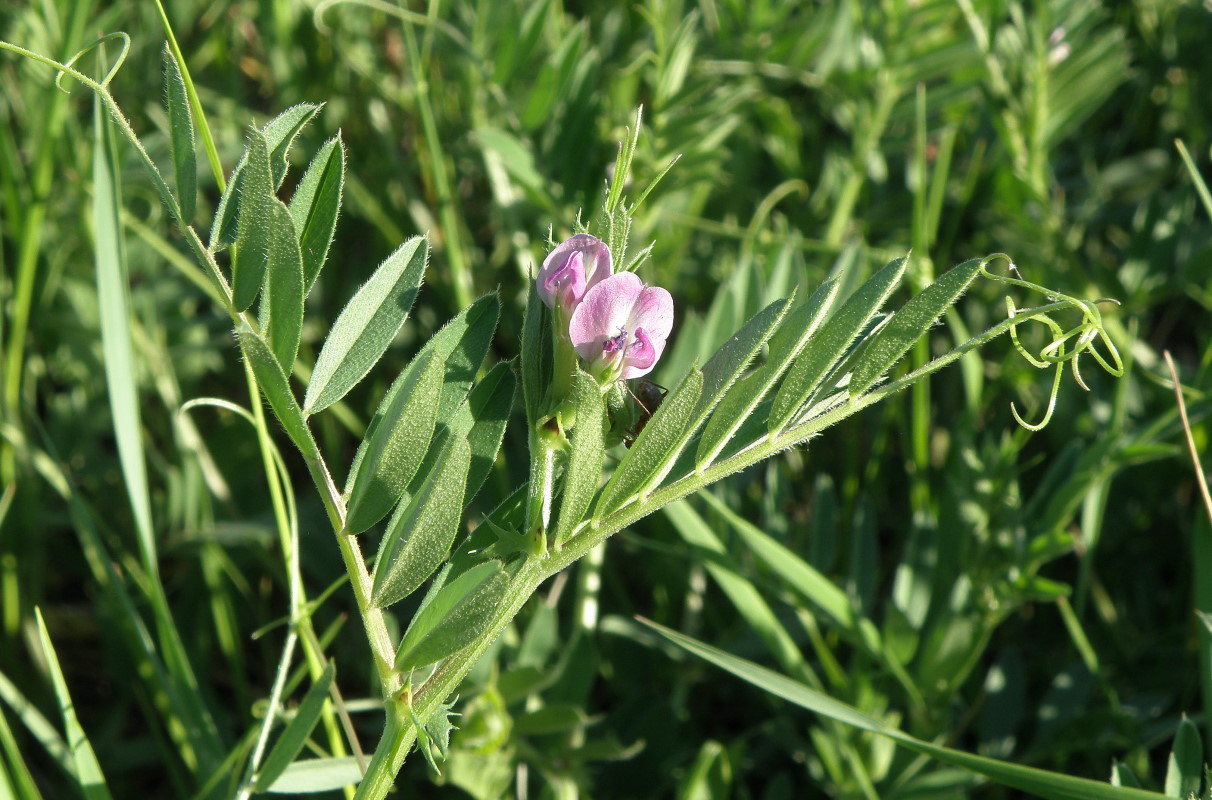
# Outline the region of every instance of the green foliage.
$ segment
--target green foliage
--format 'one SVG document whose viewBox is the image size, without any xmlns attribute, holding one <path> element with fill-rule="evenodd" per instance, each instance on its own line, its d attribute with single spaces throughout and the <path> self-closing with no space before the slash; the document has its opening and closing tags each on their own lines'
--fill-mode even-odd
<svg viewBox="0 0 1212 800">
<path fill-rule="evenodd" d="M 267 757 L 254 785 L 254 791 L 260 792 L 272 789 L 288 767 L 294 762 L 320 718 L 322 710 L 335 676 L 335 666 L 330 662 L 320 677 L 307 692 L 294 715 L 284 729 Z"/>
<path fill-rule="evenodd" d="M 401 376 L 401 383 L 389 392 L 376 415 L 377 423 L 366 439 L 366 448 L 358 461 L 359 469 L 352 477 L 345 529 L 352 533 L 361 533 L 385 516 L 399 500 L 421 464 L 430 443 L 436 420 L 445 364 L 432 351 L 418 355 L 418 363 L 411 364 Z"/>
<path fill-rule="evenodd" d="M 358 780 L 384 726 L 379 701 L 442 773 L 409 759 L 397 780 L 399 793 L 431 796 L 1010 797 L 979 770 L 1033 768 L 1031 790 L 1082 778 L 1181 794 L 1203 788 L 1212 635 L 1190 613 L 1210 613 L 1208 541 L 1160 353 L 1173 351 L 1198 450 L 1207 438 L 1208 208 L 1207 18 L 1197 2 L 735 3 L 562 4 L 457 0 L 420 13 L 381 4 L 236 3 L 218 16 L 207 5 L 65 2 L 0 8 L 0 69 L 0 340 L 0 785 L 20 798 L 80 794 L 73 742 L 90 741 L 114 796 L 247 797 L 257 778 L 288 763 L 269 791 L 338 793 Z M 550 313 L 528 298 L 535 264 L 583 219 L 615 248 L 619 264 L 674 293 L 678 322 L 653 380 L 674 388 L 630 449 L 607 447 L 591 385 L 575 382 L 575 426 L 551 433 L 550 467 L 528 500 L 531 432 L 553 412 Z M 903 738 L 872 735 L 737 686 L 633 622 L 637 613 L 769 667 Z M 417 539 L 404 587 L 425 590 L 376 610 L 374 581 Z M 973 256 L 1009 252 L 1021 269 L 1007 280 L 972 280 Z M 398 280 L 371 287 L 384 254 L 420 236 Z M 1099 332 L 1125 352 L 1121 382 L 1076 369 L 1079 354 L 1119 367 Z M 464 575 L 515 588 L 470 604 Z M 38 606 L 59 656 L 57 672 L 40 658 Z M 384 556 L 358 579 L 361 551 L 382 536 Z M 902 285 L 870 276 L 905 252 Z M 319 702 L 328 662 L 340 662 L 330 702 Z M 426 377 L 428 408 L 403 390 Z M 73 69 L 54 90 L 51 58 Z M 951 367 L 914 383 L 935 357 Z M 1050 423 L 1028 436 L 1014 418 Z M 670 503 L 712 482 L 709 496 Z M 360 537 L 322 533 L 366 525 Z M 211 168 L 197 175 L 197 141 Z"/>
<path fill-rule="evenodd" d="M 402 245 L 378 267 L 373 275 L 357 292 L 336 320 L 317 359 L 304 402 L 304 413 L 313 414 L 339 400 L 363 378 L 381 357 L 406 320 L 420 287 L 428 258 L 428 244 L 423 237 L 415 237 Z"/>
<path fill-rule="evenodd" d="M 447 442 L 432 475 L 419 492 L 406 504 L 401 504 L 388 526 L 376 565 L 371 600 L 374 606 L 382 607 L 396 603 L 412 593 L 438 569 L 446 558 L 458 532 L 471 456 L 469 444 L 464 437 L 456 437 Z"/>
</svg>

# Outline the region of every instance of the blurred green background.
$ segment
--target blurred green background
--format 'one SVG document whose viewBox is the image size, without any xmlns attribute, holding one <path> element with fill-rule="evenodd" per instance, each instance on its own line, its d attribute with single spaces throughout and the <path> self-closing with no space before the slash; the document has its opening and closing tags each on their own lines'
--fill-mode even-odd
<svg viewBox="0 0 1212 800">
<path fill-rule="evenodd" d="M 637 212 L 631 247 L 656 244 L 641 276 L 672 291 L 679 315 L 669 353 L 652 377 L 668 386 L 768 300 L 847 268 L 856 280 L 912 248 L 908 295 L 957 262 L 999 251 L 1010 254 L 1027 279 L 1082 297 L 1118 299 L 1103 309 L 1129 368 L 1121 381 L 1089 369 L 1087 394 L 1066 379 L 1051 425 L 1030 435 L 1011 419 L 1011 401 L 1030 420 L 1042 416 L 1049 380 L 1000 339 L 930 382 L 714 489 L 712 497 L 645 520 L 544 589 L 460 693 L 458 731 L 441 778 L 412 758 L 401 775 L 402 797 L 1008 797 L 1014 794 L 790 707 L 660 645 L 631 619 L 638 613 L 806 681 L 919 737 L 987 755 L 1102 780 L 1122 761 L 1145 785 L 1161 789 L 1170 742 L 1184 712 L 1209 733 L 1211 643 L 1196 610 L 1212 612 L 1212 548 L 1161 352 L 1175 356 L 1200 447 L 1205 446 L 1212 278 L 1209 216 L 1175 144 L 1180 140 L 1207 175 L 1212 117 L 1212 8 L 1194 0 L 909 0 L 810 2 L 724 0 L 579 3 L 461 0 L 400 8 L 386 4 L 173 0 L 167 12 L 229 171 L 248 128 L 299 102 L 327 103 L 297 142 L 285 197 L 314 150 L 339 130 L 348 148 L 345 209 L 325 274 L 309 301 L 302 360 L 311 364 L 328 325 L 381 259 L 408 236 L 428 231 L 434 247 L 428 282 L 398 343 L 338 413 L 320 416 L 316 434 L 331 464 L 347 465 L 379 397 L 426 336 L 478 295 L 499 290 L 504 306 L 494 357 L 516 356 L 529 269 L 600 204 L 617 145 L 643 106 L 643 130 L 631 185 L 640 189 L 678 153 L 682 158 Z M 138 400 L 159 571 L 189 671 L 172 661 L 139 552 L 103 375 L 90 225 L 92 108 L 87 91 L 56 92 L 48 67 L 0 55 L 0 291 L 4 363 L 0 453 L 0 762 L 18 798 L 24 772 L 46 797 L 73 796 L 73 783 L 45 719 L 59 717 L 33 619 L 40 606 L 84 725 L 115 797 L 224 796 L 223 770 L 240 772 L 281 648 L 287 583 L 255 438 L 234 414 L 179 406 L 202 395 L 250 403 L 231 331 L 128 147 L 120 146 Z M 134 46 L 110 88 L 157 162 L 169 164 L 160 56 L 165 34 L 154 3 L 47 0 L 0 7 L 0 38 L 64 59 L 103 31 L 127 30 Z M 365 748 L 374 748 L 382 713 L 356 704 L 377 691 L 349 587 L 338 584 L 313 613 Z M 746 520 L 832 578 L 896 655 L 874 653 L 745 547 Z M 287 453 L 302 512 L 303 574 L 314 599 L 344 573 L 299 459 Z M 979 283 L 936 331 L 934 352 L 1003 320 L 1005 287 Z M 476 509 L 484 513 L 525 478 L 525 426 L 515 425 Z M 181 706 L 214 721 L 207 749 L 183 748 Z M 197 226 L 207 228 L 219 191 L 204 177 Z"/>
</svg>

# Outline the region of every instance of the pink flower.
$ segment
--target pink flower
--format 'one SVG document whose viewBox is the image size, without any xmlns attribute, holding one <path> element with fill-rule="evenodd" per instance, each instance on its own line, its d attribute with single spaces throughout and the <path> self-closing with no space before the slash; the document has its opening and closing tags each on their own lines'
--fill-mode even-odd
<svg viewBox="0 0 1212 800">
<path fill-rule="evenodd" d="M 569 325 L 569 337 L 577 352 L 589 364 L 589 372 L 602 383 L 640 377 L 650 372 L 661 356 L 672 328 L 674 314 L 672 297 L 664 288 L 645 286 L 639 277 L 628 271 L 605 278 L 588 290 L 572 315 Z"/>
<path fill-rule="evenodd" d="M 608 245 L 590 234 L 577 234 L 559 245 L 546 257 L 536 279 L 537 293 L 545 304 L 554 309 L 557 303 L 569 312 L 579 304 L 587 291 L 610 276 L 613 271 L 612 259 Z"/>
</svg>

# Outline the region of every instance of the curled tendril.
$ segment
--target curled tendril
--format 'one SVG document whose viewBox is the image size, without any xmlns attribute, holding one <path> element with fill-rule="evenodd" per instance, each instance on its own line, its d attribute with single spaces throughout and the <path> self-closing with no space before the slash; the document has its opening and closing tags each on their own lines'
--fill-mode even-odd
<svg viewBox="0 0 1212 800">
<path fill-rule="evenodd" d="M 1051 331 L 1051 340 L 1035 354 L 1028 350 L 1019 338 L 1016 325 L 1011 324 L 1009 331 L 1014 347 L 1033 366 L 1040 369 L 1056 367 L 1044 417 L 1037 423 L 1028 423 L 1019 413 L 1015 405 L 1011 402 L 1011 411 L 1016 421 L 1023 427 L 1032 431 L 1039 431 L 1048 424 L 1054 411 L 1064 365 L 1069 364 L 1076 382 L 1084 391 L 1089 389 L 1082 377 L 1079 366 L 1080 356 L 1088 354 L 1107 372 L 1117 378 L 1124 374 L 1123 362 L 1104 325 L 1098 303 L 1119 301 L 1103 298 L 1092 302 L 1059 293 L 1022 279 L 1016 267 L 1008 257 L 999 255 L 986 260 L 985 264 L 997 257 L 1005 258 L 1014 277 L 998 275 L 988 271 L 982 263 L 981 274 L 993 280 L 1039 292 L 1052 302 L 1046 311 L 1043 307 L 1018 309 L 1010 297 L 1005 298 L 1009 319 L 1021 318 L 1042 323 Z M 1050 312 L 1073 310 L 1080 311 L 1081 321 L 1075 326 L 1067 331 L 1050 316 Z M 1106 356 L 1094 346 L 1097 340 L 1102 340 Z"/>
<path fill-rule="evenodd" d="M 131 41 L 128 33 L 117 31 L 102 35 L 85 46 L 74 55 L 63 65 L 63 69 L 56 74 L 55 81 L 55 86 L 65 93 L 70 93 L 62 84 L 62 80 L 65 74 L 70 74 L 65 70 L 71 70 L 76 62 L 95 48 L 112 39 L 119 39 L 122 43 L 122 47 L 114 63 L 99 82 L 100 87 L 107 87 L 124 62 L 131 47 Z"/>
</svg>

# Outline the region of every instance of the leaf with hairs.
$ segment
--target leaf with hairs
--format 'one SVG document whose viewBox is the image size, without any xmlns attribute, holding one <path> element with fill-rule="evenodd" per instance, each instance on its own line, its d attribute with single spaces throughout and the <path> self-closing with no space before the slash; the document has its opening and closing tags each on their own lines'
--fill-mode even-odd
<svg viewBox="0 0 1212 800">
<path fill-rule="evenodd" d="M 297 233 L 303 261 L 304 292 L 310 292 L 326 260 L 333 239 L 342 201 L 345 169 L 345 150 L 343 141 L 339 135 L 327 141 L 313 159 L 295 191 L 289 205 Z"/>
<path fill-rule="evenodd" d="M 445 364 L 430 351 L 417 356 L 404 372 L 406 378 L 399 390 L 388 394 L 375 417 L 380 421 L 366 437 L 367 449 L 352 483 L 345 528 L 349 533 L 361 533 L 383 518 L 400 499 L 428 450 L 436 420 Z"/>
<path fill-rule="evenodd" d="M 284 111 L 259 130 L 266 141 L 271 175 L 271 192 L 275 192 L 280 186 L 285 175 L 289 148 L 302 128 L 322 107 L 314 104 L 300 104 Z M 209 250 L 216 253 L 236 242 L 239 210 L 236 200 L 243 191 L 244 174 L 248 155 L 247 150 L 230 177 L 215 214 L 210 236 Z"/>
<path fill-rule="evenodd" d="M 436 591 L 413 619 L 398 648 L 395 664 L 397 669 L 408 670 L 434 663 L 467 646 L 482 634 L 508 586 L 508 577 L 499 561 L 489 561 L 472 567 Z"/>
<path fill-rule="evenodd" d="M 301 255 L 292 217 L 284 204 L 272 197 L 270 208 L 272 224 L 268 256 L 268 277 L 261 301 L 260 324 L 279 363 L 286 374 L 291 374 L 300 343 L 304 313 L 304 291 Z"/>
<path fill-rule="evenodd" d="M 551 378 L 551 328 L 550 313 L 538 296 L 531 280 L 523 327 L 521 351 L 521 373 L 525 410 L 529 425 L 533 427 L 545 411 L 544 404 Z"/>
<path fill-rule="evenodd" d="M 731 387 L 716 407 L 700 438 L 696 456 L 696 467 L 701 469 L 713 461 L 753 412 L 818 329 L 836 299 L 839 286 L 837 280 L 828 280 L 820 285 L 806 301 L 783 315 L 779 326 L 770 337 L 767 361 L 750 375 Z"/>
<path fill-rule="evenodd" d="M 266 273 L 272 229 L 272 209 L 275 198 L 272 190 L 267 143 L 260 131 L 252 130 L 238 199 L 238 230 L 235 253 L 232 264 L 232 282 L 233 304 L 238 311 L 245 311 L 251 306 L 260 290 Z"/>
<path fill-rule="evenodd" d="M 465 401 L 459 407 L 450 422 L 451 435 L 467 437 L 471 450 L 471 463 L 465 495 L 465 505 L 473 499 L 487 477 L 496 459 L 513 405 L 517 382 L 510 362 L 499 362 L 472 388 Z"/>
<path fill-rule="evenodd" d="M 770 432 L 782 430 L 801 409 L 819 386 L 834 365 L 844 356 L 853 340 L 864 329 L 899 283 L 907 264 L 907 257 L 902 257 L 892 261 L 861 286 L 827 319 L 813 338 L 813 347 L 809 348 L 792 365 L 775 397 L 768 425 Z"/>
<path fill-rule="evenodd" d="M 684 441 L 684 434 L 692 413 L 699 403 L 704 382 L 703 371 L 694 366 L 658 408 L 635 441 L 604 489 L 595 511 L 595 517 L 601 517 L 612 512 L 630 500 L 643 494 L 662 478 L 672 465 Z"/>
<path fill-rule="evenodd" d="M 897 363 L 914 344 L 968 288 L 979 273 L 984 261 L 980 259 L 972 259 L 953 268 L 921 292 L 909 300 L 869 342 L 854 367 L 848 387 L 851 398 L 856 397 L 864 392 Z"/>
<path fill-rule="evenodd" d="M 197 189 L 194 123 L 182 74 L 175 57 L 166 42 L 163 53 L 166 109 L 169 124 L 170 146 L 177 188 L 177 198 L 183 226 L 188 225 L 195 214 Z"/>
<path fill-rule="evenodd" d="M 288 379 L 270 345 L 260 334 L 242 321 L 237 332 L 241 347 L 252 369 L 258 385 L 274 413 L 283 426 L 289 436 L 306 458 L 318 457 L 318 449 L 290 387 Z"/>
<path fill-rule="evenodd" d="M 346 486 L 346 495 L 350 493 L 369 443 L 381 421 L 383 411 L 390 407 L 420 361 L 421 357 L 431 353 L 445 364 L 441 393 L 436 405 L 435 432 L 425 458 L 413 481 L 423 481 L 441 452 L 451 421 L 467 394 L 476 373 L 488 350 L 500 312 L 500 301 L 495 293 L 480 298 L 453 318 L 428 340 L 416 356 L 394 381 L 373 416 L 353 461 Z"/>
<path fill-rule="evenodd" d="M 317 359 L 305 396 L 304 414 L 313 414 L 338 401 L 363 378 L 381 357 L 406 320 L 420 287 L 428 258 L 428 240 L 418 236 L 407 241 L 385 260 L 356 293 L 334 323 Z"/>
<path fill-rule="evenodd" d="M 407 505 L 401 504 L 388 527 L 375 568 L 371 600 L 373 607 L 386 607 L 407 597 L 435 572 L 448 555 L 457 533 L 462 515 L 464 491 L 470 466 L 470 447 L 466 439 L 458 438 L 450 442 L 432 477 Z"/>
<path fill-rule="evenodd" d="M 599 485 L 605 453 L 606 406 L 599 385 L 589 374 L 578 371 L 573 383 L 572 400 L 577 422 L 572 432 L 568 462 L 563 478 L 557 519 L 551 540 L 557 551 L 570 538 L 575 527 L 584 519 Z"/>
</svg>

